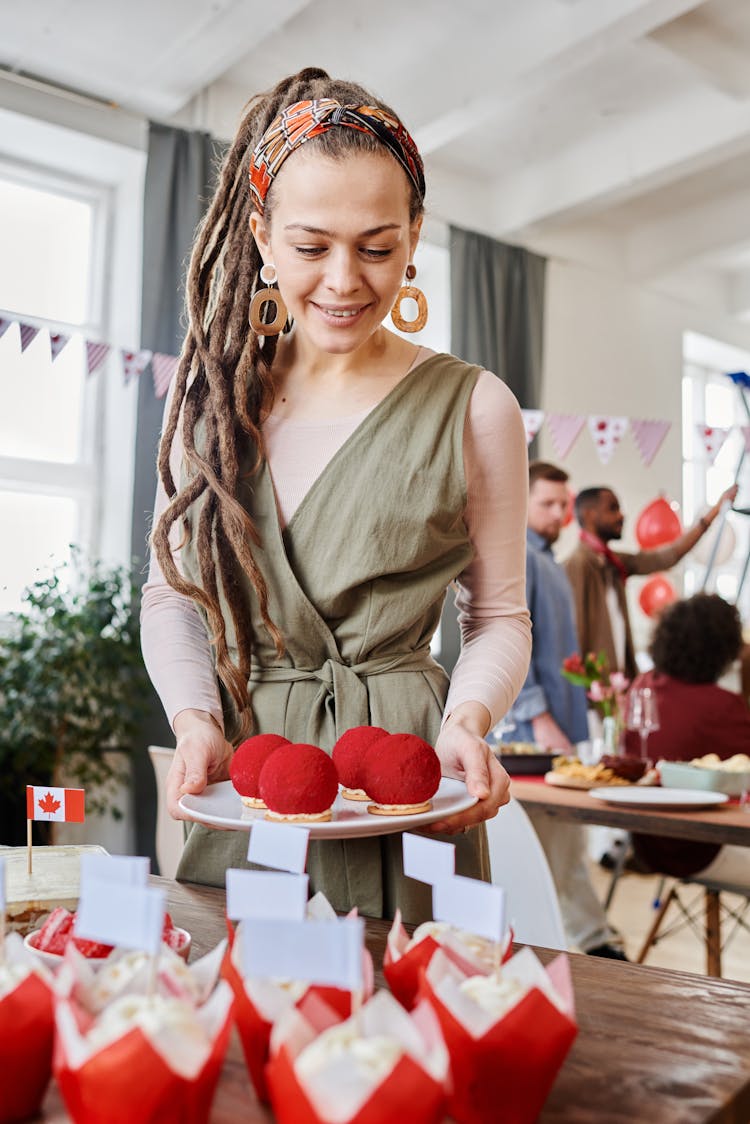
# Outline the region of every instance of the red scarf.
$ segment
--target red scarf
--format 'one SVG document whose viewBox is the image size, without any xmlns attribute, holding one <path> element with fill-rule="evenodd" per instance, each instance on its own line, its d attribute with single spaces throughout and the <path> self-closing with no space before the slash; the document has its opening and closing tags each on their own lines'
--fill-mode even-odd
<svg viewBox="0 0 750 1124">
<path fill-rule="evenodd" d="M 585 530 L 580 530 L 580 541 L 586 545 L 594 552 L 604 557 L 616 571 L 624 583 L 627 579 L 629 574 L 625 566 L 619 557 L 598 537 Z"/>
</svg>

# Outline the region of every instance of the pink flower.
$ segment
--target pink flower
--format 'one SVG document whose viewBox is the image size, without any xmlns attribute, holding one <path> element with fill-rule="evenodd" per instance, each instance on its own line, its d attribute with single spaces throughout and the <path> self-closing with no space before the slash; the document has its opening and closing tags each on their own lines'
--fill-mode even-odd
<svg viewBox="0 0 750 1124">
<path fill-rule="evenodd" d="M 591 684 L 588 693 L 588 697 L 595 702 L 603 702 L 611 698 L 613 694 L 612 688 L 604 686 L 600 680 L 594 680 Z"/>
<path fill-rule="evenodd" d="M 623 694 L 627 689 L 630 682 L 622 672 L 616 671 L 611 673 L 610 678 L 610 683 L 616 694 Z"/>
</svg>

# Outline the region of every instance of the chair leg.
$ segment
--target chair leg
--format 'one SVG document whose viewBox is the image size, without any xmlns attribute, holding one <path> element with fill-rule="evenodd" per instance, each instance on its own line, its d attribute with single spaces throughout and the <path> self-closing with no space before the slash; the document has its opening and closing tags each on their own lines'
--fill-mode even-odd
<svg viewBox="0 0 750 1124">
<path fill-rule="evenodd" d="M 720 895 L 717 890 L 705 888 L 705 932 L 706 954 L 706 971 L 708 975 L 721 977 L 721 932 Z"/>
<path fill-rule="evenodd" d="M 639 954 L 636 959 L 636 963 L 641 964 L 643 963 L 650 949 L 656 941 L 659 931 L 667 911 L 672 902 L 676 897 L 676 889 L 674 883 L 670 888 L 668 893 L 662 901 L 655 918 L 642 947 Z"/>
</svg>

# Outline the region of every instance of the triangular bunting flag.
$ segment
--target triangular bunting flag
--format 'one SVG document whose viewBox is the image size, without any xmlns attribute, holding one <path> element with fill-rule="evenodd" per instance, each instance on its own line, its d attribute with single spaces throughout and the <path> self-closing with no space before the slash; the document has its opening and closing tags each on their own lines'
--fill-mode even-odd
<svg viewBox="0 0 750 1124">
<path fill-rule="evenodd" d="M 646 467 L 650 466 L 671 427 L 671 422 L 662 420 L 631 419 L 630 427 L 643 462 Z"/>
<path fill-rule="evenodd" d="M 151 359 L 152 355 L 152 351 L 144 349 L 134 352 L 122 348 L 121 352 L 123 368 L 123 377 L 126 385 L 134 378 L 140 377 Z"/>
<path fill-rule="evenodd" d="M 621 416 L 590 415 L 588 419 L 588 427 L 598 455 L 602 464 L 608 464 L 614 451 L 627 430 L 628 418 Z"/>
<path fill-rule="evenodd" d="M 540 429 L 544 419 L 544 412 L 540 410 L 521 409 L 526 433 L 527 446 L 535 438 Z"/>
<path fill-rule="evenodd" d="M 2 337 L 10 326 L 13 321 L 7 318 L 0 317 L 0 339 Z"/>
<path fill-rule="evenodd" d="M 88 375 L 93 375 L 97 369 L 101 366 L 109 353 L 110 349 L 110 345 L 99 342 L 86 340 L 87 367 Z"/>
<path fill-rule="evenodd" d="M 49 332 L 49 337 L 51 361 L 54 362 L 68 342 L 71 337 L 65 334 Z"/>
<path fill-rule="evenodd" d="M 585 423 L 585 416 L 577 414 L 565 414 L 547 413 L 546 420 L 554 448 L 558 458 L 564 459 L 577 439 Z"/>
<path fill-rule="evenodd" d="M 705 452 L 709 464 L 713 465 L 732 427 L 715 427 L 707 426 L 701 423 L 696 423 L 696 432 Z"/>
<path fill-rule="evenodd" d="M 151 360 L 152 366 L 153 379 L 156 397 L 161 398 L 166 394 L 178 364 L 178 357 L 159 353 L 154 353 Z"/>
<path fill-rule="evenodd" d="M 19 326 L 21 349 L 22 354 L 38 334 L 40 328 L 19 321 Z"/>
</svg>

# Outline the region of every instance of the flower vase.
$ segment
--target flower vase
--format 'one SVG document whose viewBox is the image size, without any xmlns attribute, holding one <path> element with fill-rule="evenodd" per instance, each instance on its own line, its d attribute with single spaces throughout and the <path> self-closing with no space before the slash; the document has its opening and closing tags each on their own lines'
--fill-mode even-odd
<svg viewBox="0 0 750 1124">
<path fill-rule="evenodd" d="M 617 755 L 619 752 L 619 735 L 617 718 L 613 715 L 603 716 L 602 723 L 602 734 L 604 745 L 604 753 L 611 755 Z"/>
</svg>

